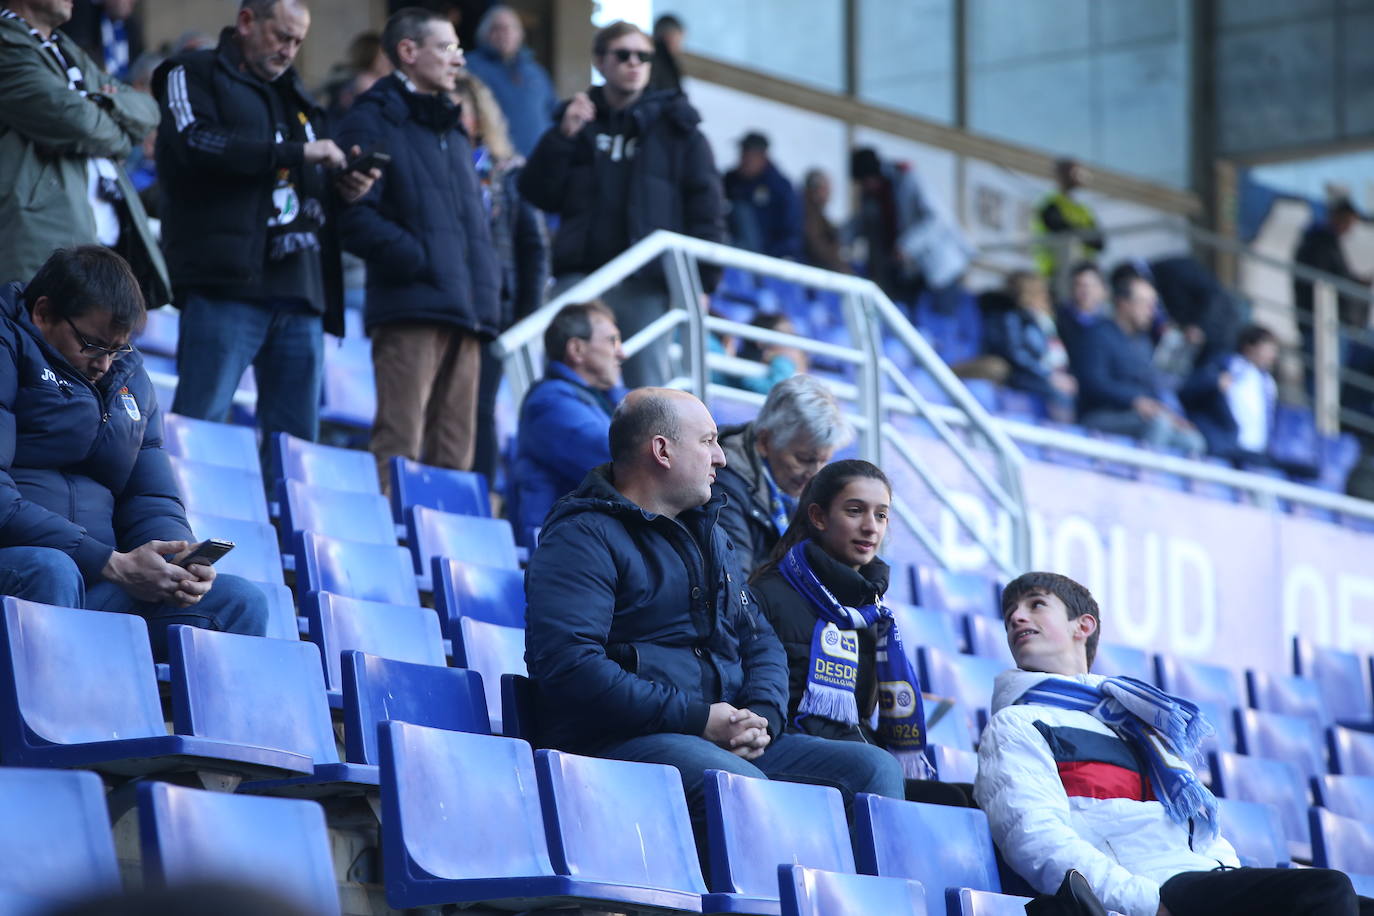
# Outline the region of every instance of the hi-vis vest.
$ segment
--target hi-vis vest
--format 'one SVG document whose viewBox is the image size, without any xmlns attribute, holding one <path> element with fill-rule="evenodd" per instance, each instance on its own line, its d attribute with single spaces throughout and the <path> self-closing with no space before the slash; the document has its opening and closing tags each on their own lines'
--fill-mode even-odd
<svg viewBox="0 0 1374 916">
<path fill-rule="evenodd" d="M 1045 226 L 1042 214 L 1048 207 L 1055 206 L 1072 230 L 1096 229 L 1096 219 L 1091 209 L 1060 190 L 1056 190 L 1043 199 L 1036 208 L 1032 221 L 1032 234 L 1039 238 L 1052 237 L 1055 233 Z M 1056 253 L 1058 249 L 1057 245 L 1043 243 L 1036 246 L 1034 254 L 1037 267 L 1044 276 L 1054 278 L 1057 268 Z M 1072 262 L 1092 257 L 1094 252 L 1079 239 L 1069 247 Z"/>
</svg>

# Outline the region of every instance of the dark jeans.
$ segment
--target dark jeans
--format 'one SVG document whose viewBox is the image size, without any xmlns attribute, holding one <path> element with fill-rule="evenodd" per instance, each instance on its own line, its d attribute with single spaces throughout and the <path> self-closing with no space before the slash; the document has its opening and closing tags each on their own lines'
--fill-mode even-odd
<svg viewBox="0 0 1374 916">
<path fill-rule="evenodd" d="M 176 624 L 249 635 L 265 635 L 269 613 L 265 594 L 249 580 L 230 575 L 217 575 L 209 592 L 196 604 L 186 608 L 135 600 L 114 583 L 103 581 L 86 588 L 83 578 L 74 561 L 59 549 L 43 547 L 0 547 L 0 593 L 55 606 L 137 614 L 146 620 L 155 659 L 165 660 L 167 653 L 167 627 Z"/>
<path fill-rule="evenodd" d="M 1341 872 L 1327 869 L 1242 868 L 1197 872 L 1184 872 L 1169 879 L 1161 886 L 1161 902 L 1173 916 L 1228 916 L 1234 914 L 1249 916 L 1371 916 L 1374 912 L 1374 901 L 1356 895 L 1348 877 Z"/>
<path fill-rule="evenodd" d="M 500 452 L 496 426 L 496 403 L 503 374 L 502 361 L 495 355 L 493 342 L 482 345 L 477 410 L 475 448 L 472 470 L 482 473 L 486 476 L 489 488 L 495 489 Z"/>
</svg>

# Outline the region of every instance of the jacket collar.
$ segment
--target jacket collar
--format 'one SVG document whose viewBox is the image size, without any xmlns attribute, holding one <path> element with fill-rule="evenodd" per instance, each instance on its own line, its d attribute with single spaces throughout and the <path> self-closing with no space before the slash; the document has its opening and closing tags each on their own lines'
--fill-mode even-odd
<svg viewBox="0 0 1374 916">
<path fill-rule="evenodd" d="M 247 68 L 235 29 L 231 26 L 222 29 L 215 52 L 217 59 L 232 76 L 263 91 L 278 85 L 288 87 L 295 94 L 302 109 L 311 114 L 315 113 L 317 108 L 294 66 L 288 68 L 275 80 L 269 83 L 261 79 Z"/>
<path fill-rule="evenodd" d="M 67 361 L 65 357 L 50 344 L 33 322 L 23 295 L 25 285 L 17 281 L 0 286 L 0 317 L 7 318 L 23 333 L 31 337 L 49 362 L 99 391 L 109 391 L 112 386 L 123 386 L 136 369 L 142 366 L 141 354 L 137 349 L 112 364 L 110 369 L 98 383 L 91 383 Z"/>
<path fill-rule="evenodd" d="M 816 575 L 841 603 L 851 607 L 872 603 L 875 596 L 881 597 L 887 590 L 889 583 L 889 568 L 883 560 L 876 558 L 856 571 L 834 559 L 814 542 L 808 542 L 805 548 L 807 559 Z"/>
<path fill-rule="evenodd" d="M 1072 676 L 1058 675 L 1012 668 L 999 674 L 995 680 L 993 697 L 990 712 L 994 714 L 1001 709 L 1014 704 L 1028 690 L 1037 684 L 1047 679 L 1067 680 L 1095 687 L 1105 679 L 1103 675 L 1088 674 Z"/>
<path fill-rule="evenodd" d="M 649 511 L 626 498 L 614 485 L 612 465 L 608 462 L 589 471 L 577 489 L 556 503 L 544 525 L 545 532 L 561 521 L 586 512 L 598 512 L 640 522 L 651 523 L 666 517 Z M 702 506 L 680 514 L 677 520 L 692 529 L 707 519 L 712 524 L 727 500 L 726 494 L 713 491 L 713 496 Z"/>
</svg>

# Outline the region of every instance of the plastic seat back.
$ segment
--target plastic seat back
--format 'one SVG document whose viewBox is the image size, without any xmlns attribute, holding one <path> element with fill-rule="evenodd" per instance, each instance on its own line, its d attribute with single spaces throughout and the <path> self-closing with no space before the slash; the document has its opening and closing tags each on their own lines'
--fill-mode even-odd
<svg viewBox="0 0 1374 916">
<path fill-rule="evenodd" d="M 309 623 L 309 639 L 318 646 L 324 662 L 326 688 L 331 691 L 342 691 L 340 653 L 350 650 L 357 650 L 390 659 L 443 667 L 447 664 L 438 617 L 433 609 L 416 606 L 406 606 L 345 597 L 325 592 L 312 592 L 302 601 L 302 608 Z"/>
<path fill-rule="evenodd" d="M 0 833 L 0 907 L 8 902 L 32 904 L 36 913 L 40 906 L 100 892 L 114 892 L 120 889 L 120 877 L 102 781 L 94 772 L 8 767 L 0 768 L 0 810 L 5 811 L 6 829 Z"/>
<path fill-rule="evenodd" d="M 927 909 L 926 892 L 917 881 L 840 873 L 796 865 L 780 865 L 777 870 L 782 916 L 869 916 L 880 913 L 892 916 L 925 916 Z"/>
<path fill-rule="evenodd" d="M 282 483 L 282 529 L 288 536 L 308 530 L 332 537 L 373 544 L 392 545 L 397 544 L 396 531 L 385 497 L 379 494 L 314 486 L 290 479 Z"/>
<path fill-rule="evenodd" d="M 1374 777 L 1326 774 L 1313 778 L 1314 800 L 1316 804 L 1337 814 L 1374 824 Z"/>
<path fill-rule="evenodd" d="M 489 488 L 485 475 L 480 473 L 439 468 L 397 456 L 392 458 L 388 468 L 391 482 L 391 505 L 395 521 L 402 524 L 406 518 L 406 511 L 415 505 L 451 513 L 491 517 Z"/>
<path fill-rule="evenodd" d="M 1026 904 L 1030 902 L 1032 898 L 966 889 L 961 889 L 949 895 L 949 913 L 953 916 L 1024 916 Z"/>
<path fill-rule="evenodd" d="M 923 701 L 928 743 L 942 745 L 948 748 L 970 751 L 975 749 L 978 732 L 974 713 L 967 707 L 955 699 L 931 695 L 928 691 L 923 695 Z"/>
<path fill-rule="evenodd" d="M 1218 798 L 1218 805 L 1220 830 L 1223 837 L 1230 841 L 1245 865 L 1257 867 L 1287 867 L 1290 860 L 1279 809 L 1272 804 L 1231 798 Z"/>
<path fill-rule="evenodd" d="M 940 782 L 955 783 L 973 783 L 976 778 L 978 762 L 977 753 L 971 750 L 933 744 L 927 744 L 927 756 L 935 769 L 937 778 Z"/>
<path fill-rule="evenodd" d="M 855 851 L 858 870 L 866 874 L 908 878 L 919 881 L 934 899 L 943 899 L 947 888 L 967 887 L 977 890 L 1000 892 L 1002 888 L 997 869 L 995 854 L 986 816 L 981 810 L 898 800 L 863 793 L 857 797 L 855 803 Z"/>
<path fill-rule="evenodd" d="M 307 531 L 296 536 L 298 594 L 313 591 L 324 591 L 355 598 L 412 606 L 419 604 L 419 593 L 409 552 L 398 545 L 369 544 L 333 538 Z"/>
<path fill-rule="evenodd" d="M 278 476 L 283 479 L 299 481 L 314 486 L 376 494 L 381 493 L 375 460 L 369 452 L 313 443 L 281 432 L 274 434 L 274 447 Z"/>
<path fill-rule="evenodd" d="M 252 885 L 276 892 L 309 912 L 323 916 L 340 913 L 337 882 L 333 869 L 331 848 L 322 807 L 313 801 L 212 792 L 150 781 L 139 786 L 139 828 L 146 884 L 157 886 L 213 878 Z"/>
<path fill-rule="evenodd" d="M 410 509 L 407 521 L 408 538 L 414 558 L 416 572 L 429 572 L 434 557 L 440 557 L 519 570 L 519 562 L 512 528 L 506 520 L 450 513 L 416 506 Z"/>
<path fill-rule="evenodd" d="M 1306 813 L 1308 806 L 1308 787 L 1297 768 L 1287 761 L 1220 752 L 1210 754 L 1212 774 L 1212 789 L 1220 797 L 1272 804 L 1278 809 L 1290 857 L 1304 861 L 1311 860 L 1311 835 Z"/>
<path fill-rule="evenodd" d="M 953 572 L 925 565 L 920 565 L 915 568 L 915 595 L 917 603 L 924 607 L 956 613 L 971 613 L 1000 619 L 1000 589 L 995 581 L 980 573 L 972 572 Z"/>
<path fill-rule="evenodd" d="M 1247 687 L 1251 706 L 1261 711 L 1308 718 L 1323 727 L 1331 722 L 1318 684 L 1315 679 L 1302 676 L 1277 674 L 1255 670 L 1246 670 Z"/>
<path fill-rule="evenodd" d="M 257 438 L 253 428 L 192 418 L 170 413 L 163 413 L 163 444 L 168 453 L 179 458 L 206 464 L 231 467 L 261 476 Z"/>
<path fill-rule="evenodd" d="M 511 627 L 525 627 L 524 574 L 518 569 L 480 564 L 438 557 L 432 563 L 435 606 L 446 626 L 455 626 L 460 619 L 467 617 Z"/>
<path fill-rule="evenodd" d="M 958 699 L 977 716 L 979 729 L 985 725 L 991 705 L 994 679 L 1010 666 L 999 660 L 970 655 L 951 655 L 935 649 L 922 648 L 919 653 L 923 690 Z"/>
<path fill-rule="evenodd" d="M 1371 694 L 1366 667 L 1358 653 L 1314 645 L 1311 641 L 1295 635 L 1294 640 L 1294 669 L 1297 674 L 1311 678 L 1317 682 L 1326 710 L 1336 721 L 1351 721 L 1368 722 L 1374 719 L 1374 698 Z"/>
<path fill-rule="evenodd" d="M 1235 753 L 1238 744 L 1237 740 L 1234 709 L 1212 701 L 1194 701 L 1205 719 L 1213 726 L 1214 734 L 1203 739 L 1198 746 L 1203 754 L 1216 750 Z"/>
<path fill-rule="evenodd" d="M 262 476 L 256 469 L 245 470 L 234 467 L 211 464 L 169 456 L 169 462 L 185 507 L 189 512 L 270 524 Z"/>
<path fill-rule="evenodd" d="M 915 665 L 918 646 L 928 646 L 952 654 L 963 653 L 967 642 L 957 626 L 957 618 L 949 613 L 904 603 L 888 602 L 898 626 L 905 649 Z"/>
<path fill-rule="evenodd" d="M 1332 772 L 1347 775 L 1374 776 L 1374 733 L 1335 725 L 1327 730 L 1328 746 Z"/>
<path fill-rule="evenodd" d="M 969 613 L 961 616 L 970 652 L 975 655 L 1000 661 L 1007 668 L 1014 667 L 1015 663 L 1006 639 L 1006 629 L 1001 619 L 990 617 L 985 614 Z"/>
<path fill-rule="evenodd" d="M 1229 709 L 1239 708 L 1244 706 L 1236 672 L 1229 668 L 1192 659 L 1183 659 L 1161 653 L 1157 658 L 1157 684 L 1164 691 L 1196 702 L 1205 701 L 1218 703 Z"/>
<path fill-rule="evenodd" d="M 448 730 L 490 734 L 490 724 L 480 675 L 470 670 L 392 660 L 354 650 L 342 652 L 342 662 L 345 756 L 349 762 L 376 765 L 381 763 L 377 743 L 377 726 L 389 720 Z"/>
<path fill-rule="evenodd" d="M 1321 729 L 1317 722 L 1307 717 L 1286 715 L 1252 709 L 1244 709 L 1237 712 L 1239 751 L 1248 755 L 1288 761 L 1298 768 L 1305 780 L 1327 772 Z"/>
<path fill-rule="evenodd" d="M 682 891 L 698 895 L 707 892 L 700 868 L 681 778 L 676 768 L 664 765 L 585 757 L 549 750 L 539 750 L 535 762 L 551 861 L 556 872 L 589 881 Z"/>
<path fill-rule="evenodd" d="M 1332 868 L 1365 875 L 1374 875 L 1374 825 L 1340 815 L 1319 807 L 1313 807 L 1308 811 L 1312 834 L 1313 864 L 1318 867 Z"/>
<path fill-rule="evenodd" d="M 500 729 L 502 721 L 501 678 L 503 674 L 527 675 L 524 658 L 525 642 L 525 631 L 464 617 L 459 624 L 460 641 L 454 643 L 455 663 L 480 673 L 486 692 L 489 716 L 494 730 Z"/>
<path fill-rule="evenodd" d="M 1155 684 L 1156 678 L 1155 664 L 1151 655 L 1147 650 L 1116 644 L 1099 642 L 1092 668 L 1093 673 L 1109 676 L 1122 676 L 1135 678 L 1149 684 Z"/>
<path fill-rule="evenodd" d="M 294 597 L 290 589 L 283 584 L 255 582 L 267 598 L 268 606 L 268 617 L 266 637 L 294 640 L 301 638 Z"/>
<path fill-rule="evenodd" d="M 215 563 L 216 572 L 236 575 L 260 583 L 284 584 L 282 560 L 276 532 L 270 524 L 192 512 L 187 512 L 187 520 L 197 539 L 218 538 L 233 541 L 235 548 Z"/>
</svg>

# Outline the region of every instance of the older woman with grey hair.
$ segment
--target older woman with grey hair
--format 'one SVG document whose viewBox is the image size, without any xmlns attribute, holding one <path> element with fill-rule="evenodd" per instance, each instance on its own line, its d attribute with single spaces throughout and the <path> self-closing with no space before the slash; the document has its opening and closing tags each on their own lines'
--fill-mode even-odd
<svg viewBox="0 0 1374 916">
<path fill-rule="evenodd" d="M 757 418 L 749 423 L 720 430 L 720 443 L 727 457 L 727 466 L 718 472 L 715 487 L 729 495 L 719 519 L 746 574 L 763 564 L 788 525 L 798 497 L 813 475 L 854 438 L 854 431 L 844 417 L 836 398 L 820 380 L 800 373 L 773 386 Z"/>
</svg>

